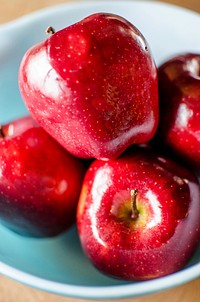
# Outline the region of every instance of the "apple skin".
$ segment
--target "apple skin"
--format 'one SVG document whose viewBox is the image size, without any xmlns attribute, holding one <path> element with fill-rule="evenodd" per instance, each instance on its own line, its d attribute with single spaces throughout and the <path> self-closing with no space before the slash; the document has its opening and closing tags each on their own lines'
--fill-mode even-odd
<svg viewBox="0 0 200 302">
<path fill-rule="evenodd" d="M 158 94 L 157 71 L 151 52 L 144 37 L 135 27 L 122 17 L 111 14 L 98 13 L 88 17 L 77 23 L 58 31 L 42 42 L 34 46 L 26 52 L 22 60 L 19 71 L 19 85 L 22 97 L 28 109 L 38 123 L 66 149 L 77 157 L 102 159 L 118 157 L 129 145 L 144 143 L 150 140 L 154 135 L 158 122 Z"/>
<path fill-rule="evenodd" d="M 198 182 L 195 176 L 189 171 L 168 158 L 143 149 L 128 151 L 117 159 L 111 159 L 107 161 L 95 160 L 86 173 L 78 205 L 77 216 L 78 233 L 83 250 L 96 268 L 102 272 L 113 277 L 130 281 L 154 279 L 180 270 L 188 261 L 198 246 L 200 235 L 200 199 Z M 130 191 L 135 189 L 139 190 L 136 197 L 136 207 L 139 213 L 137 218 L 132 218 L 132 209 Z"/>
<path fill-rule="evenodd" d="M 183 53 L 185 54 L 178 55 L 164 62 L 158 69 L 160 105 L 160 120 L 158 130 L 154 140 L 156 142 L 160 145 L 161 142 L 171 150 L 177 156 L 190 166 L 194 166 L 197 171 L 200 171 L 200 54 L 188 53 Z"/>
<path fill-rule="evenodd" d="M 55 236 L 69 228 L 76 221 L 76 209 L 85 170 L 80 159 L 75 158 L 70 154 L 40 127 L 36 123 L 30 116 L 26 116 L 17 119 L 1 127 L 0 150 L 0 222 L 19 234 L 28 236 L 37 237 Z"/>
</svg>

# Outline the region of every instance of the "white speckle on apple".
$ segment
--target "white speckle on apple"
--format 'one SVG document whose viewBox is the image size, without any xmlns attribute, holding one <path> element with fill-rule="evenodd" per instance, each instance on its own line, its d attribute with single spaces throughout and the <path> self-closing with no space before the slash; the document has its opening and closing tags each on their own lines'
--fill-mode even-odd
<svg viewBox="0 0 200 302">
<path fill-rule="evenodd" d="M 177 176 L 175 176 L 174 175 L 173 180 L 179 184 L 179 185 L 183 185 L 184 184 L 184 180 Z"/>
<path fill-rule="evenodd" d="M 178 110 L 176 123 L 177 127 L 186 127 L 188 126 L 188 122 L 192 115 L 193 115 L 193 111 L 189 109 L 187 105 L 183 103 L 179 106 Z"/>
<path fill-rule="evenodd" d="M 60 195 L 64 193 L 67 189 L 68 185 L 66 181 L 64 180 L 63 180 L 59 182 L 56 192 L 58 193 L 56 194 L 60 194 Z"/>
</svg>

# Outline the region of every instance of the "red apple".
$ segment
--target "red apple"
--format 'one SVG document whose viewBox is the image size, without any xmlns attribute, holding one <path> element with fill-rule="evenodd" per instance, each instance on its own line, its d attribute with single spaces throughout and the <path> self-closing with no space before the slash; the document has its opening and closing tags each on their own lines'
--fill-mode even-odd
<svg viewBox="0 0 200 302">
<path fill-rule="evenodd" d="M 170 159 L 139 148 L 136 152 L 131 151 L 127 152 L 117 159 L 111 159 L 107 161 L 95 160 L 87 172 L 84 181 L 78 206 L 77 219 L 78 231 L 82 247 L 88 257 L 97 268 L 104 273 L 114 277 L 129 280 L 145 280 L 160 277 L 174 272 L 181 269 L 188 261 L 198 246 L 200 235 L 200 199 L 198 181 L 190 172 Z"/>
<path fill-rule="evenodd" d="M 147 42 L 138 29 L 122 17 L 105 13 L 98 13 L 88 17 L 77 23 L 63 29 L 53 34 L 46 40 L 34 46 L 26 52 L 22 60 L 19 72 L 19 84 L 22 96 L 30 112 L 42 127 L 65 147 L 69 151 L 76 156 L 86 158 L 111 158 L 119 156 L 129 145 L 147 142 L 153 137 L 158 124 L 158 103 L 157 70 Z"/>
<path fill-rule="evenodd" d="M 21 118 L 1 127 L 0 146 L 0 221 L 11 229 L 23 235 L 34 236 L 39 237 L 56 235 L 70 227 L 75 222 L 76 214 L 76 208 L 82 183 L 84 170 L 80 159 L 75 158 L 65 150 L 50 136 L 29 117 Z"/>
<path fill-rule="evenodd" d="M 200 54 L 188 53 L 180 55 L 174 57 L 162 64 L 159 68 L 158 74 L 159 78 L 160 108 L 160 119 L 157 140 L 159 144 L 162 142 L 172 150 L 177 155 L 189 164 L 191 164 L 200 170 Z"/>
</svg>

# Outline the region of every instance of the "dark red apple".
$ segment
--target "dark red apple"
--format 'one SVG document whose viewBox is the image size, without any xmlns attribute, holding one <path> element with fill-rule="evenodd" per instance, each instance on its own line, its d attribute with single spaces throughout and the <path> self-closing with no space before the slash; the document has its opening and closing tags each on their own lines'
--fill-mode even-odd
<svg viewBox="0 0 200 302">
<path fill-rule="evenodd" d="M 200 170 L 200 54 L 188 53 L 186 54 L 178 55 L 168 60 L 160 66 L 158 71 L 159 79 L 160 109 L 160 119 L 157 137 L 158 144 L 162 142 L 172 150 L 177 155 L 185 161 Z"/>
<path fill-rule="evenodd" d="M 97 13 L 86 18 L 81 21 L 55 33 L 46 40 L 36 45 L 27 51 L 22 60 L 19 72 L 19 84 L 22 96 L 30 112 L 43 128 L 57 140 L 69 151 L 76 156 L 86 158 L 111 158 L 119 156 L 129 145 L 148 142 L 153 136 L 158 124 L 158 101 L 157 70 L 150 50 L 145 39 L 138 29 L 122 17 L 106 13 Z"/>
<path fill-rule="evenodd" d="M 71 226 L 75 221 L 77 204 L 84 174 L 84 169 L 80 160 L 74 157 L 65 150 L 50 136 L 39 126 L 35 123 L 31 117 L 27 116 L 16 120 L 8 124 L 1 127 L 0 144 L 0 221 L 9 228 L 23 235 L 40 237 L 57 235 Z"/>
<path fill-rule="evenodd" d="M 78 231 L 82 247 L 88 257 L 97 268 L 104 273 L 114 277 L 129 280 L 147 280 L 167 275 L 181 269 L 188 261 L 197 247 L 200 237 L 200 199 L 198 182 L 191 172 L 166 157 L 154 154 L 149 150 L 139 149 L 135 151 L 127 152 L 117 159 L 112 159 L 107 161 L 95 160 L 86 174 L 78 206 L 77 217 Z"/>
</svg>

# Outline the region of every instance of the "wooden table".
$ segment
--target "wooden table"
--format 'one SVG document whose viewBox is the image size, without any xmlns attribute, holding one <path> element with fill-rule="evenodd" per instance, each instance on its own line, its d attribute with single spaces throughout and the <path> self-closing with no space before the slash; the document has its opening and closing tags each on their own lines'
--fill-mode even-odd
<svg viewBox="0 0 200 302">
<path fill-rule="evenodd" d="M 84 301 L 79 299 L 75 299 L 58 296 L 51 294 L 23 285 L 4 276 L 0 276 L 0 302 L 65 302 L 69 301 L 74 302 L 74 301 L 79 302 Z M 133 302 L 200 302 L 200 278 L 191 282 L 173 289 L 162 292 L 148 296 L 135 298 Z M 60 3 L 69 2 L 71 0 L 34 0 L 30 1 L 20 0 L 0 0 L 0 24 L 14 19 L 35 10 Z M 164 0 L 166 2 L 178 5 L 192 10 L 200 13 L 200 0 Z M 134 299 L 125 299 L 124 302 L 132 301 Z"/>
</svg>

